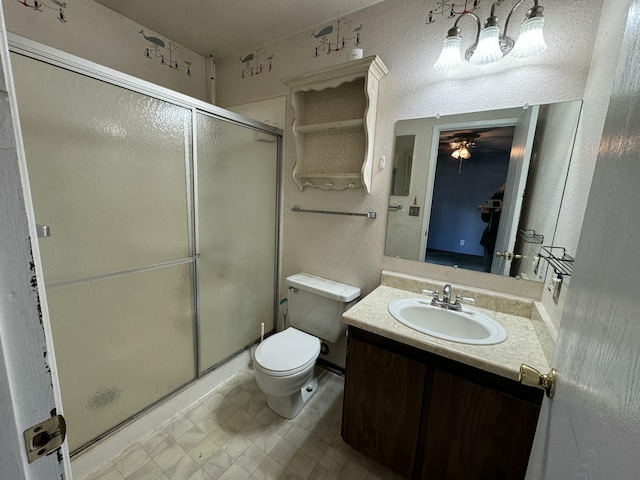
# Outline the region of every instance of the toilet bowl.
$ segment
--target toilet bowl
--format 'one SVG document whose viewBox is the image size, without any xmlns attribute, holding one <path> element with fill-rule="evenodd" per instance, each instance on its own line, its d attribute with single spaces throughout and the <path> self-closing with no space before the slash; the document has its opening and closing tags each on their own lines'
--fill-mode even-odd
<svg viewBox="0 0 640 480">
<path fill-rule="evenodd" d="M 317 391 L 317 381 L 314 375 L 315 362 L 320 353 L 320 339 L 289 326 L 289 328 L 270 337 L 263 341 L 257 348 L 254 355 L 254 369 L 256 381 L 261 390 L 267 394 L 267 404 L 276 414 L 289 419 L 294 418 Z"/>
<path fill-rule="evenodd" d="M 314 367 L 321 350 L 321 339 L 333 343 L 345 335 L 346 325 L 341 321 L 342 313 L 352 305 L 361 292 L 359 288 L 304 273 L 300 273 L 286 278 L 289 293 L 288 300 L 288 318 L 290 327 L 269 337 L 259 344 L 254 354 L 254 373 L 258 385 L 267 396 L 267 405 L 280 416 L 290 419 L 296 416 L 317 391 L 318 383 L 314 375 Z"/>
</svg>

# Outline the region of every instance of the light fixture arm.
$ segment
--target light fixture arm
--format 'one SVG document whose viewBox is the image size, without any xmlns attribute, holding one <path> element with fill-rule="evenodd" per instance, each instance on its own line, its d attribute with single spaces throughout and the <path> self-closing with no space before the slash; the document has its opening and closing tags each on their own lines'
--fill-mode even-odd
<svg viewBox="0 0 640 480">
<path fill-rule="evenodd" d="M 539 6 L 539 0 L 534 0 L 534 5 L 531 9 L 527 11 L 526 16 L 528 18 L 536 17 L 541 16 L 544 9 L 543 7 Z M 519 0 L 512 8 L 509 13 L 506 19 L 503 33 L 503 37 L 507 37 L 507 33 L 510 20 L 513 13 L 525 0 Z M 503 3 L 500 1 L 493 4 L 492 9 L 492 16 L 493 14 L 493 9 L 497 3 L 498 4 Z"/>
<path fill-rule="evenodd" d="M 476 22 L 477 29 L 476 36 L 475 40 L 472 46 L 468 48 L 465 55 L 468 60 L 477 46 L 478 44 L 480 33 L 482 29 L 481 22 L 480 18 L 475 14 L 471 12 L 465 12 L 457 17 L 453 27 L 448 30 L 448 37 L 456 36 L 460 36 L 461 29 L 458 26 L 458 22 L 465 16 L 470 16 L 474 18 Z"/>
<path fill-rule="evenodd" d="M 466 12 L 460 15 L 459 15 L 455 22 L 453 27 L 449 31 L 449 36 L 451 36 L 451 31 L 456 29 L 456 35 L 460 35 L 460 29 L 458 26 L 458 21 L 465 16 L 470 16 L 474 18 L 476 22 L 477 28 L 476 38 L 474 44 L 477 45 L 481 29 L 481 21 L 478 16 L 471 12 Z"/>
</svg>

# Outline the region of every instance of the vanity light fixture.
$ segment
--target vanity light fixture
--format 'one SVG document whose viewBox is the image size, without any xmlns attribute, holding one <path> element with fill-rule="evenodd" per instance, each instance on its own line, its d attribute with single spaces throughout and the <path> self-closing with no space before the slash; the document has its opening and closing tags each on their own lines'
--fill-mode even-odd
<svg viewBox="0 0 640 480">
<path fill-rule="evenodd" d="M 526 12 L 525 18 L 517 42 L 507 35 L 509 23 L 513 13 L 525 0 L 520 0 L 511 8 L 504 25 L 504 30 L 501 34 L 498 24 L 498 18 L 495 14 L 496 6 L 502 5 L 505 0 L 498 0 L 491 6 L 491 14 L 484 23 L 483 29 L 480 20 L 474 13 L 466 12 L 459 15 L 453 27 L 449 30 L 440 56 L 434 66 L 437 71 L 449 71 L 462 67 L 460 28 L 457 23 L 465 16 L 471 16 L 476 20 L 477 28 L 476 42 L 465 52 L 465 59 L 475 65 L 484 65 L 497 62 L 505 55 L 510 53 L 514 58 L 525 58 L 539 54 L 546 50 L 547 46 L 544 40 L 543 31 L 544 22 L 543 13 L 544 8 L 540 6 L 538 0 L 534 0 L 534 6 Z"/>
</svg>

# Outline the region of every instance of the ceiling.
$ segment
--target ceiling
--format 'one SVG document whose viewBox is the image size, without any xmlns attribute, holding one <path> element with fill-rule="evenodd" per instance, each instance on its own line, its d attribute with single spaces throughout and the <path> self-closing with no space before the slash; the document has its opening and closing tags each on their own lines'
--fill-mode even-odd
<svg viewBox="0 0 640 480">
<path fill-rule="evenodd" d="M 94 0 L 99 3 L 136 22 L 157 34 L 165 37 L 206 57 L 213 56 L 215 62 L 233 55 L 239 55 L 251 49 L 322 24 L 384 0 L 134 0 Z"/>
</svg>

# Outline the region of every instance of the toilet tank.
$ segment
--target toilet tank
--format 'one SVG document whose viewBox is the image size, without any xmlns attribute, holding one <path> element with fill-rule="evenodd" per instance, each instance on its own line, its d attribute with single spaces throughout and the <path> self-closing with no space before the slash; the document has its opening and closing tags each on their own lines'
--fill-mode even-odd
<svg viewBox="0 0 640 480">
<path fill-rule="evenodd" d="M 355 303 L 361 292 L 359 288 L 305 273 L 299 273 L 286 278 L 288 289 L 288 313 L 287 317 L 291 326 L 331 343 L 337 342 L 346 330 L 346 325 L 342 322 L 341 315 Z"/>
</svg>

